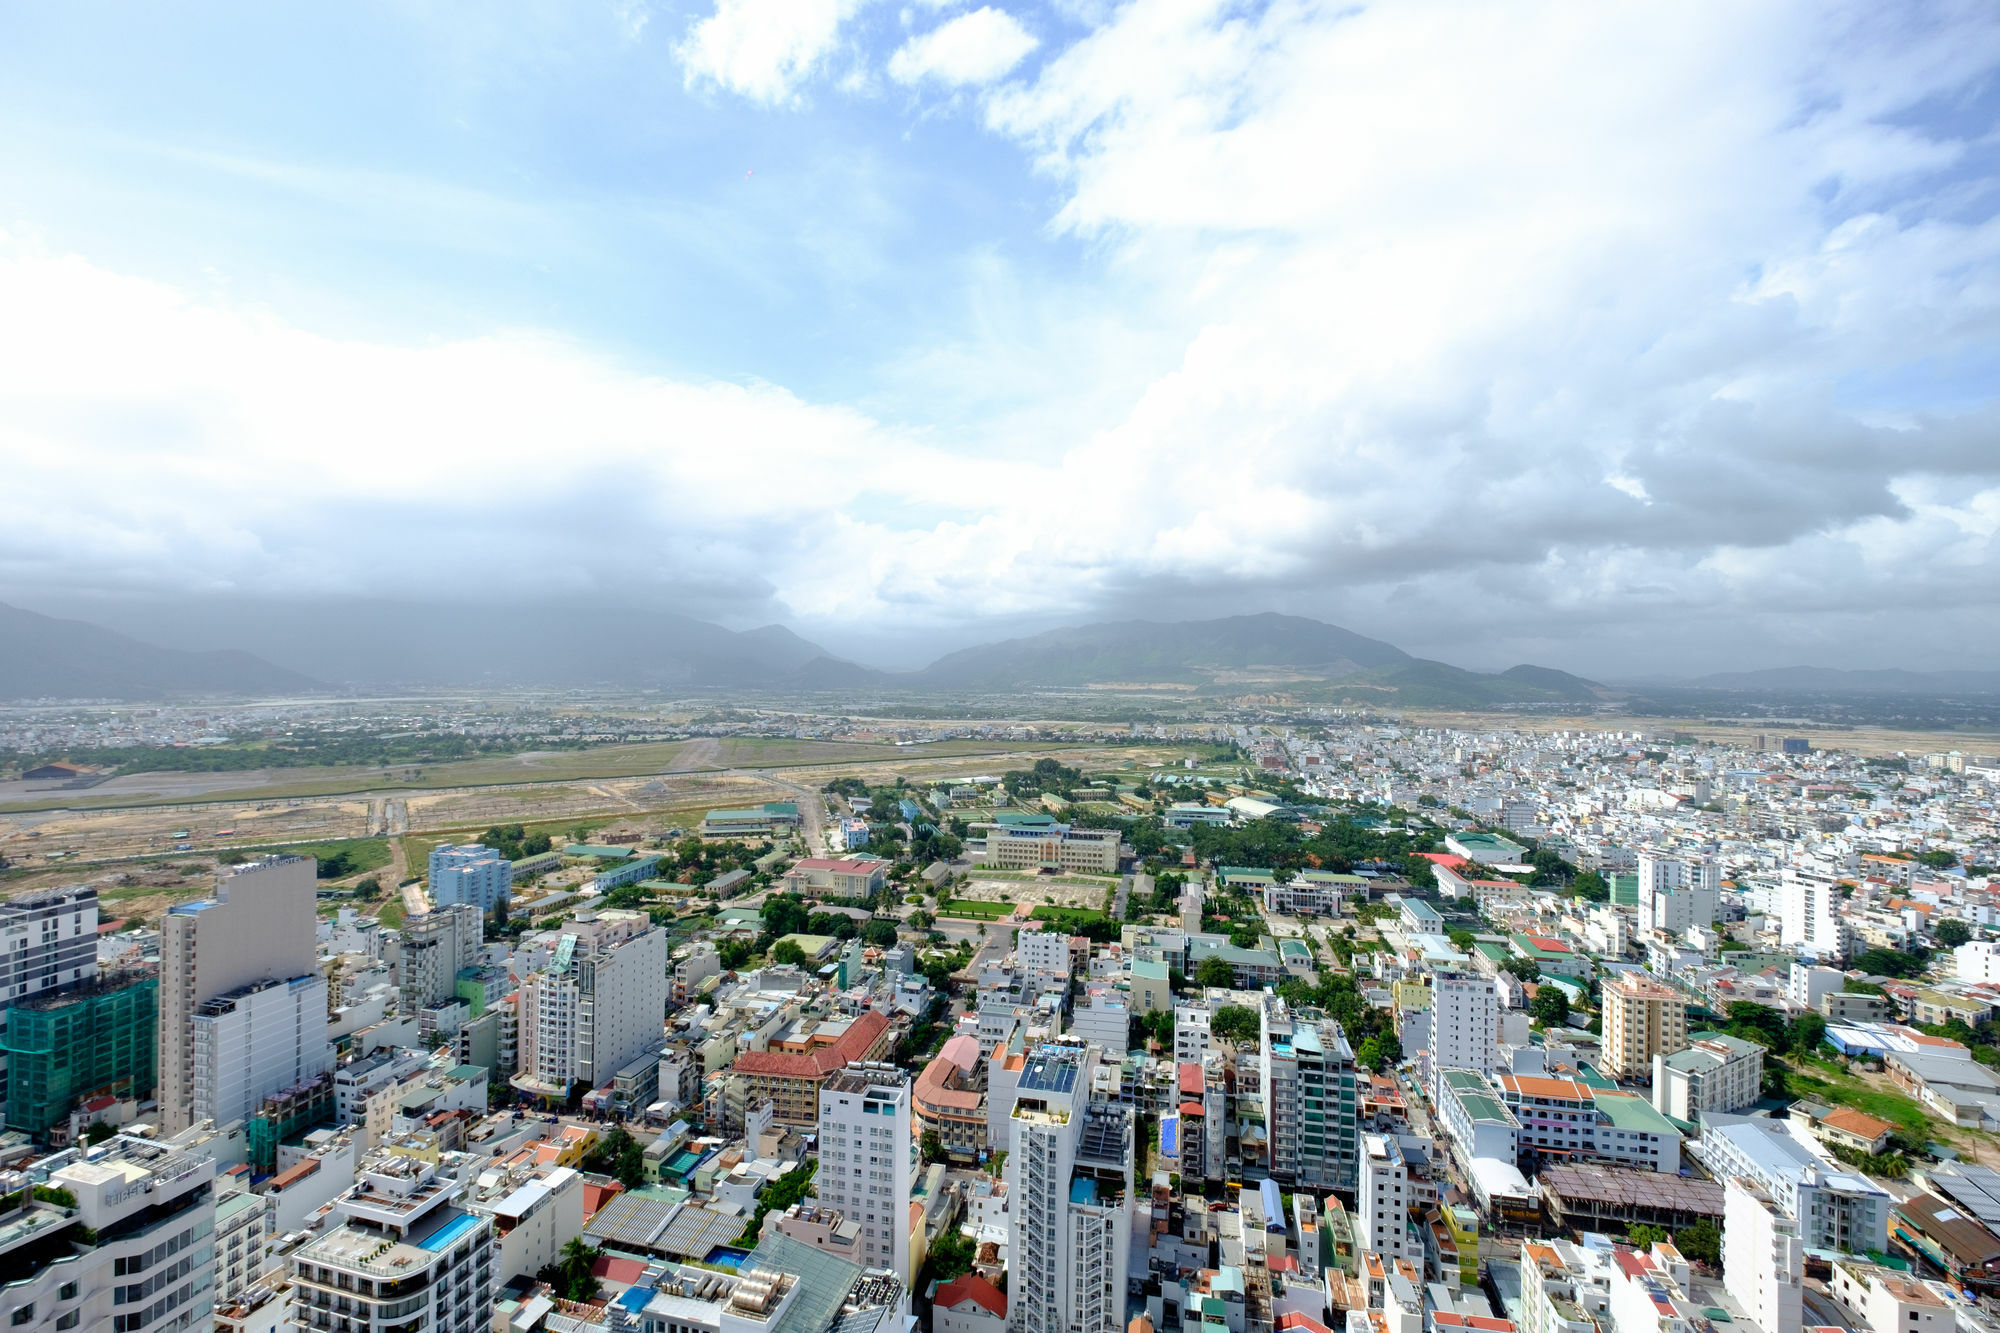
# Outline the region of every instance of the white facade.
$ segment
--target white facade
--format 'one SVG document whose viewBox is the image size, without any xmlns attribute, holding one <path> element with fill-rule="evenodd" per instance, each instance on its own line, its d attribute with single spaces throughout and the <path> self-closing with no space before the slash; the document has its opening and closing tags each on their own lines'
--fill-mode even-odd
<svg viewBox="0 0 2000 1333">
<path fill-rule="evenodd" d="M 593 1088 L 605 1085 L 620 1068 L 662 1044 L 669 985 L 667 974 L 668 943 L 665 932 L 650 926 L 643 913 L 604 912 L 577 919 L 576 926 L 603 926 L 592 939 L 567 935 L 547 967 L 529 974 L 519 989 L 519 1075 L 514 1082 L 526 1090 L 552 1094 L 564 1092 L 579 1079 Z"/>
<path fill-rule="evenodd" d="M 1461 1068 L 1492 1074 L 1499 1062 L 1500 1008 L 1497 984 L 1492 976 L 1472 971 L 1441 971 L 1432 976 L 1432 1069 Z"/>
<path fill-rule="evenodd" d="M 1660 930 L 1679 936 L 1691 927 L 1711 925 L 1715 919 L 1721 881 L 1720 864 L 1712 857 L 1684 857 L 1646 850 L 1638 855 L 1638 908 L 1639 928 L 1642 933 Z"/>
<path fill-rule="evenodd" d="M 1706 1112 L 1734 1113 L 1748 1109 L 1762 1097 L 1763 1046 L 1721 1034 L 1712 1034 L 1691 1043 L 1685 1050 L 1669 1055 L 1656 1053 L 1653 1058 L 1652 1100 L 1655 1108 L 1665 1115 L 1691 1121 Z"/>
<path fill-rule="evenodd" d="M 491 1327 L 494 1282 L 492 1220 L 454 1206 L 461 1187 L 428 1164 L 409 1158 L 387 1158 L 368 1163 L 356 1188 L 337 1199 L 328 1230 L 291 1255 L 295 1321 L 307 1328 L 386 1328 L 424 1329 L 429 1333 L 482 1333 Z"/>
<path fill-rule="evenodd" d="M 11 1218 L 0 1243 L 0 1307 L 12 1332 L 147 1333 L 208 1329 L 212 1322 L 216 1279 L 214 1161 L 166 1143 L 120 1136 L 94 1150 L 92 1158 L 73 1151 L 51 1172 L 48 1185 L 69 1191 L 76 1199 L 76 1220 L 98 1232 L 97 1244 L 56 1261 L 36 1244 L 51 1233 L 35 1226 L 46 1221 L 53 1231 L 70 1225 L 68 1218 L 33 1202 Z"/>
<path fill-rule="evenodd" d="M 399 1011 L 406 1015 L 454 997 L 458 971 L 479 965 L 485 919 L 476 904 L 457 903 L 441 906 L 421 916 L 408 917 L 386 951 L 396 975 Z"/>
<path fill-rule="evenodd" d="M 214 898 L 170 907 L 161 927 L 159 1082 L 160 1120 L 165 1133 L 178 1133 L 194 1123 L 192 1082 L 196 1069 L 190 1049 L 194 1014 L 207 1001 L 258 982 L 286 980 L 316 973 L 316 863 L 312 858 L 278 857 L 240 867 L 219 883 Z M 326 1017 L 322 988 L 321 1039 L 325 1039 Z"/>
<path fill-rule="evenodd" d="M 1016 1333 L 1123 1333 L 1131 1240 L 1133 1117 L 1130 1107 L 1089 1102 L 1090 1089 L 1099 1056 L 1092 1046 L 1052 1045 L 1030 1049 L 1017 1086 L 1011 1122 L 1011 1145 L 1004 1169 L 1014 1233 L 1009 1255 L 1008 1327 Z"/>
<path fill-rule="evenodd" d="M 1021 931 L 1016 942 L 1016 957 L 1021 966 L 1031 971 L 1047 976 L 1067 978 L 1071 973 L 1071 966 L 1068 936 L 1057 932 L 1035 931 Z"/>
<path fill-rule="evenodd" d="M 1847 932 L 1840 915 L 1840 899 L 1836 881 L 1822 873 L 1788 866 L 1783 869 L 1780 888 L 1781 906 L 1781 943 L 1785 948 L 1798 950 L 1815 958 L 1843 958 L 1847 951 Z"/>
<path fill-rule="evenodd" d="M 1742 1177 L 1729 1177 L 1725 1183 L 1724 1246 L 1725 1288 L 1761 1328 L 1774 1331 L 1801 1327 L 1803 1308 L 1802 1278 L 1804 1249 L 1796 1222 L 1768 1192 Z"/>
<path fill-rule="evenodd" d="M 559 1261 L 564 1244 L 583 1233 L 583 1179 L 581 1173 L 569 1167 L 555 1167 L 525 1180 L 503 1182 L 503 1190 L 490 1197 L 467 1200 L 467 1210 L 492 1217 L 498 1259 L 495 1280 L 502 1284 L 514 1277 L 533 1277 L 542 1267 Z"/>
<path fill-rule="evenodd" d="M 915 1168 L 910 1079 L 907 1073 L 888 1063 L 852 1064 L 829 1078 L 819 1094 L 819 1169 L 815 1183 L 821 1205 L 841 1213 L 861 1227 L 859 1262 L 865 1267 L 891 1269 L 906 1286 L 913 1282 L 910 1213 L 911 1178 Z"/>
<path fill-rule="evenodd" d="M 1409 1211 L 1412 1197 L 1407 1165 L 1396 1140 L 1388 1135 L 1363 1135 L 1363 1151 L 1360 1163 L 1358 1205 L 1353 1220 L 1355 1239 L 1360 1250 L 1378 1252 L 1386 1262 L 1407 1258 L 1420 1266 L 1424 1260 L 1423 1247 L 1410 1230 Z"/>
<path fill-rule="evenodd" d="M 193 1121 L 212 1120 L 218 1125 L 252 1116 L 265 1096 L 307 1081 L 334 1068 L 333 1050 L 327 1036 L 327 989 L 324 977 L 316 973 L 278 981 L 261 982 L 211 999 L 199 1006 L 189 1020 L 189 1111 Z"/>
<path fill-rule="evenodd" d="M 1835 1260 L 1829 1290 L 1837 1302 L 1866 1328 L 1874 1330 L 1896 1330 L 1900 1333 L 1949 1333 L 1957 1326 L 1953 1305 L 1929 1284 L 1912 1275 L 1853 1260 Z"/>
<path fill-rule="evenodd" d="M 1961 981 L 1976 982 L 2000 982 L 2000 941 L 1980 940 L 1960 945 L 1954 951 L 1955 976 Z"/>
</svg>

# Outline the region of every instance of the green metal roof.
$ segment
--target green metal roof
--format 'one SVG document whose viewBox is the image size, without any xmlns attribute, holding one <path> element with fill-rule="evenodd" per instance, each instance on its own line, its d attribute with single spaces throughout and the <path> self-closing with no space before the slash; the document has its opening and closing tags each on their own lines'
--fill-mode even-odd
<svg viewBox="0 0 2000 1333">
<path fill-rule="evenodd" d="M 1660 1112 L 1644 1099 L 1633 1095 L 1597 1091 L 1594 1099 L 1596 1107 L 1607 1115 L 1615 1127 L 1622 1130 L 1646 1132 L 1658 1134 L 1674 1134 L 1678 1132 Z"/>
</svg>

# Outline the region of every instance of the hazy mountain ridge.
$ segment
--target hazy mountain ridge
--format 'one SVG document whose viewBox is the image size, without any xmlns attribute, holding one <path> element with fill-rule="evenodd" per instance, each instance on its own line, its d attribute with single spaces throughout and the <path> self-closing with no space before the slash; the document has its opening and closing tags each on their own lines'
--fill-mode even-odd
<svg viewBox="0 0 2000 1333">
<path fill-rule="evenodd" d="M 59 619 L 0 603 L 0 698 L 101 698 L 123 700 L 149 700 L 188 696 L 241 696 L 307 693 L 325 689 L 320 682 L 240 649 L 190 651 L 157 646 L 84 621 Z"/>
<path fill-rule="evenodd" d="M 1810 666 L 1795 666 L 1746 671 L 1716 673 L 1683 682 L 1684 686 L 1717 690 L 1878 694 L 1911 694 L 2000 693 L 2000 670 L 1970 670 L 1915 671 L 1900 669 L 1851 670 Z"/>
</svg>

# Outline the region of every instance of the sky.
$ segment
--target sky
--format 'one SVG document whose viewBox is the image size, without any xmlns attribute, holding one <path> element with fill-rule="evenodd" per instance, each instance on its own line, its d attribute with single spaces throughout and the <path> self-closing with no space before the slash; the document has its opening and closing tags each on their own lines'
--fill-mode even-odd
<svg viewBox="0 0 2000 1333">
<path fill-rule="evenodd" d="M 1969 3 L 1238 3 L 1231 0 L 662 0 L 151 6 L 73 3 L 0 7 L 0 601 L 117 624 L 122 608 L 260 601 L 669 606 L 739 628 L 779 621 L 856 660 L 901 667 L 971 642 L 1073 622 L 1281 611 L 1318 617 L 1468 667 L 1535 661 L 1612 679 L 1768 665 L 1952 667 L 1990 663 L 2000 631 L 2000 8 Z"/>
</svg>

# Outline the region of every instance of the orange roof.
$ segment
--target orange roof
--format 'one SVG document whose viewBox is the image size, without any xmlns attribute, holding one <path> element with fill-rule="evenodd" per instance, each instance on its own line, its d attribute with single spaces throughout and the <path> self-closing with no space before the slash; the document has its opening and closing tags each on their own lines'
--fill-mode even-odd
<svg viewBox="0 0 2000 1333">
<path fill-rule="evenodd" d="M 732 1068 L 733 1072 L 768 1076 L 820 1080 L 851 1062 L 860 1060 L 888 1026 L 888 1019 L 878 1011 L 867 1010 L 854 1020 L 838 1039 L 809 1053 L 750 1052 L 739 1055 Z"/>
<path fill-rule="evenodd" d="M 1204 1090 L 1204 1080 L 1202 1068 L 1199 1064 L 1184 1062 L 1179 1065 L 1178 1070 L 1179 1089 L 1183 1094 L 1200 1095 Z"/>
<path fill-rule="evenodd" d="M 275 1176 L 269 1184 L 272 1189 L 283 1189 L 311 1175 L 320 1169 L 320 1158 L 310 1156 Z"/>
<path fill-rule="evenodd" d="M 978 1305 L 996 1317 L 1005 1317 L 1007 1309 L 1007 1295 L 975 1272 L 968 1274 L 938 1287 L 933 1300 L 934 1306 L 950 1309 L 969 1301 Z"/>
<path fill-rule="evenodd" d="M 1574 1100 L 1591 1100 L 1590 1090 L 1584 1085 L 1570 1080 L 1517 1075 L 1502 1072 L 1499 1076 L 1502 1086 L 1526 1096 Z"/>
<path fill-rule="evenodd" d="M 583 1214 L 586 1221 L 596 1213 L 606 1203 L 618 1193 L 623 1192 L 624 1187 L 620 1183 L 614 1181 L 605 1183 L 586 1182 L 584 1186 L 583 1205 Z"/>
<path fill-rule="evenodd" d="M 1822 1118 L 1821 1123 L 1836 1129 L 1862 1138 L 1874 1139 L 1897 1128 L 1894 1124 L 1866 1114 L 1856 1109 L 1843 1107 Z"/>
</svg>

